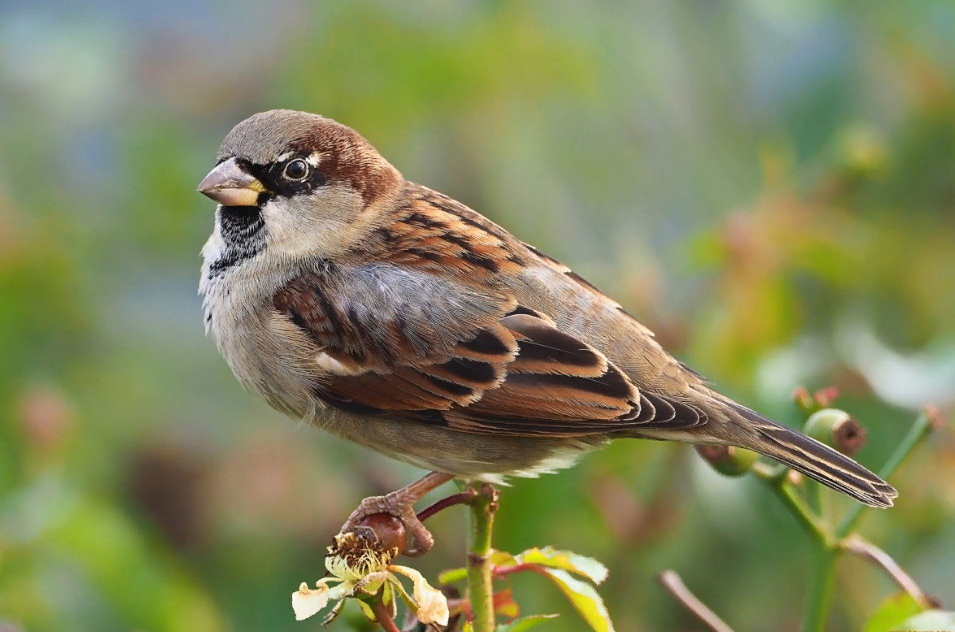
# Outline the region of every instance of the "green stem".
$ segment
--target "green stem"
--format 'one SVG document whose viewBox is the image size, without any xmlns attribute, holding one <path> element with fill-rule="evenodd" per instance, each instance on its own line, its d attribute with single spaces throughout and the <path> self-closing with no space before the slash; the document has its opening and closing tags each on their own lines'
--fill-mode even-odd
<svg viewBox="0 0 955 632">
<path fill-rule="evenodd" d="M 780 499 L 811 537 L 815 561 L 806 600 L 800 632 L 824 632 L 834 581 L 834 570 L 837 553 L 829 526 L 821 517 L 822 495 L 818 485 L 809 485 L 807 490 L 808 500 L 787 480 L 786 470 L 770 469 L 757 469 L 756 473 Z"/>
<path fill-rule="evenodd" d="M 497 508 L 498 493 L 492 486 L 486 484 L 481 487 L 480 493 L 469 500 L 471 526 L 467 567 L 468 590 L 472 615 L 472 624 L 474 632 L 492 632 L 495 624 L 494 616 L 492 576 L 492 566 L 489 559 L 491 551 L 491 541 L 494 512 Z"/>
<path fill-rule="evenodd" d="M 827 545 L 821 546 L 816 542 L 815 562 L 805 603 L 800 632 L 824 632 L 834 584 L 837 551 Z"/>
<path fill-rule="evenodd" d="M 887 480 L 898 468 L 904 460 L 921 441 L 930 433 L 932 428 L 931 417 L 928 411 L 923 411 L 913 424 L 909 431 L 878 474 L 883 480 Z M 860 504 L 856 504 L 845 513 L 835 530 L 835 536 L 837 540 L 846 537 L 853 530 L 866 506 Z"/>
<path fill-rule="evenodd" d="M 814 542 L 819 542 L 828 547 L 831 539 L 826 525 L 822 523 L 819 517 L 799 493 L 794 486 L 784 479 L 776 479 L 768 481 L 773 492 L 779 497 L 790 512 L 812 537 Z"/>
<path fill-rule="evenodd" d="M 753 472 L 770 487 L 804 528 L 812 535 L 815 561 L 800 631 L 805 632 L 824 632 L 834 584 L 836 559 L 840 551 L 840 544 L 854 528 L 865 506 L 859 503 L 849 509 L 832 533 L 825 517 L 824 498 L 821 487 L 814 481 L 807 481 L 807 499 L 800 495 L 786 479 L 787 468 L 773 468 L 758 463 Z M 931 412 L 923 411 L 879 473 L 882 479 L 888 479 L 912 451 L 931 431 Z"/>
</svg>

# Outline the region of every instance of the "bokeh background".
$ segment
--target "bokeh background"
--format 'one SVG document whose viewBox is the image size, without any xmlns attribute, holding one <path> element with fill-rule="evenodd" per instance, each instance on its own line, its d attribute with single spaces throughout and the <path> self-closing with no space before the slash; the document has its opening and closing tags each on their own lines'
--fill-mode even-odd
<svg viewBox="0 0 955 632">
<path fill-rule="evenodd" d="M 319 622 L 294 623 L 288 599 L 300 582 L 321 576 L 324 546 L 360 498 L 405 484 L 420 473 L 283 418 L 242 391 L 203 332 L 197 285 L 200 248 L 212 228 L 213 204 L 194 192 L 229 127 L 256 111 L 281 106 L 323 113 L 359 130 L 408 177 L 458 198 L 574 268 L 650 326 L 664 345 L 740 400 L 793 425 L 802 423 L 790 400 L 795 386 L 839 386 L 840 404 L 869 428 L 869 443 L 857 458 L 879 467 L 925 402 L 950 408 L 955 398 L 955 2 L 931 1 L 714 0 L 592 3 L 583 1 L 233 2 L 222 0 L 39 2 L 0 2 L 0 629 L 26 632 L 315 630 Z M 737 630 L 795 630 L 808 573 L 807 540 L 779 503 L 754 481 L 719 479 L 688 448 L 653 442 L 620 442 L 584 460 L 578 468 L 504 490 L 495 543 L 507 550 L 548 543 L 602 559 L 612 571 L 601 591 L 620 631 L 699 629 L 652 580 L 655 572 L 668 566 Z M 950 417 L 893 480 L 901 493 L 895 510 L 868 514 L 862 529 L 950 607 L 955 603 L 955 442 Z M 894 588 L 880 572 L 855 559 L 841 561 L 830 629 L 854 631 Z M 463 561 L 464 511 L 453 510 L 432 519 L 438 547 L 415 565 L 431 575 Z M 556 589 L 538 577 L 515 577 L 515 594 L 525 613 L 563 612 L 551 631 L 583 629 Z M 352 629 L 354 610 L 333 629 Z"/>
</svg>

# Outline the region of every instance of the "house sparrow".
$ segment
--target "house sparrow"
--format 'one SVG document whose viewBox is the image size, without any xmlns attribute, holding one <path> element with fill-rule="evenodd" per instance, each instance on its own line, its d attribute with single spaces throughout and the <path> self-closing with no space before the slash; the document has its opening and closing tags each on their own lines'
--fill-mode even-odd
<svg viewBox="0 0 955 632">
<path fill-rule="evenodd" d="M 452 198 L 407 180 L 355 131 L 328 118 L 301 112 L 273 109 L 239 122 L 222 143 L 214 167 L 197 189 L 218 203 L 213 234 L 204 247 L 201 282 L 206 328 L 239 381 L 278 410 L 371 449 L 432 471 L 428 476 L 394 493 L 364 500 L 344 527 L 354 527 L 366 515 L 383 512 L 400 517 L 414 539 L 410 553 L 424 553 L 433 543 L 411 506 L 427 492 L 452 478 L 499 483 L 506 476 L 528 477 L 570 466 L 580 454 L 617 438 L 642 438 L 744 447 L 761 453 L 869 506 L 890 507 L 897 490 L 846 456 L 770 420 L 714 391 L 703 378 L 664 351 L 649 331 L 619 305 L 573 271 Z"/>
</svg>

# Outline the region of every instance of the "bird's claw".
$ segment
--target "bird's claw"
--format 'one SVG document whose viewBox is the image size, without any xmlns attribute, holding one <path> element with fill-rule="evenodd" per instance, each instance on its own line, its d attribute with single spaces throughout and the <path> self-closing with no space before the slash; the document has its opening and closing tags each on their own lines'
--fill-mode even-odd
<svg viewBox="0 0 955 632">
<path fill-rule="evenodd" d="M 362 521 L 369 516 L 377 514 L 388 514 L 400 520 L 404 527 L 408 538 L 402 554 L 412 557 L 417 557 L 425 554 L 433 547 L 434 541 L 432 534 L 418 518 L 409 499 L 402 497 L 401 490 L 382 496 L 374 496 L 363 499 L 359 505 L 352 513 L 341 528 L 341 533 L 352 532 L 367 536 L 366 531 L 374 531 L 369 527 L 361 525 Z"/>
</svg>

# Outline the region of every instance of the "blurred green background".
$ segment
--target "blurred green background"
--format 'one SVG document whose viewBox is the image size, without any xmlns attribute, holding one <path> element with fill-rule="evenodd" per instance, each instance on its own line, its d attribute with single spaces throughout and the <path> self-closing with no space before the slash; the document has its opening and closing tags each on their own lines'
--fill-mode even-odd
<svg viewBox="0 0 955 632">
<path fill-rule="evenodd" d="M 319 622 L 294 623 L 288 599 L 300 582 L 321 577 L 325 544 L 360 498 L 407 483 L 421 473 L 289 421 L 243 392 L 203 332 L 197 286 L 200 248 L 212 228 L 213 204 L 194 192 L 230 127 L 253 112 L 280 106 L 318 112 L 356 128 L 408 177 L 454 196 L 571 266 L 652 327 L 663 344 L 736 398 L 790 424 L 802 423 L 790 401 L 795 386 L 839 386 L 839 404 L 864 422 L 870 437 L 858 460 L 878 468 L 925 402 L 951 407 L 955 398 L 955 2 L 931 1 L 714 0 L 592 3 L 583 1 L 231 2 L 220 0 L 34 2 L 0 2 L 0 629 L 26 632 L 315 630 Z M 614 444 L 571 470 L 504 489 L 495 542 L 506 550 L 549 544 L 596 557 L 611 567 L 602 591 L 619 631 L 699 629 L 652 580 L 666 566 L 738 630 L 793 630 L 798 621 L 808 565 L 806 537 L 777 501 L 754 481 L 720 479 L 684 446 L 633 441 Z M 955 446 L 950 417 L 893 480 L 901 493 L 895 509 L 868 515 L 862 529 L 950 608 L 955 604 Z M 830 629 L 855 631 L 894 587 L 879 571 L 856 559 L 841 560 Z M 462 562 L 464 514 L 456 509 L 432 519 L 437 549 L 414 565 L 431 575 Z M 564 612 L 549 630 L 583 629 L 556 589 L 534 576 L 517 576 L 514 592 L 525 613 Z M 351 629 L 349 614 L 334 629 Z"/>
</svg>

